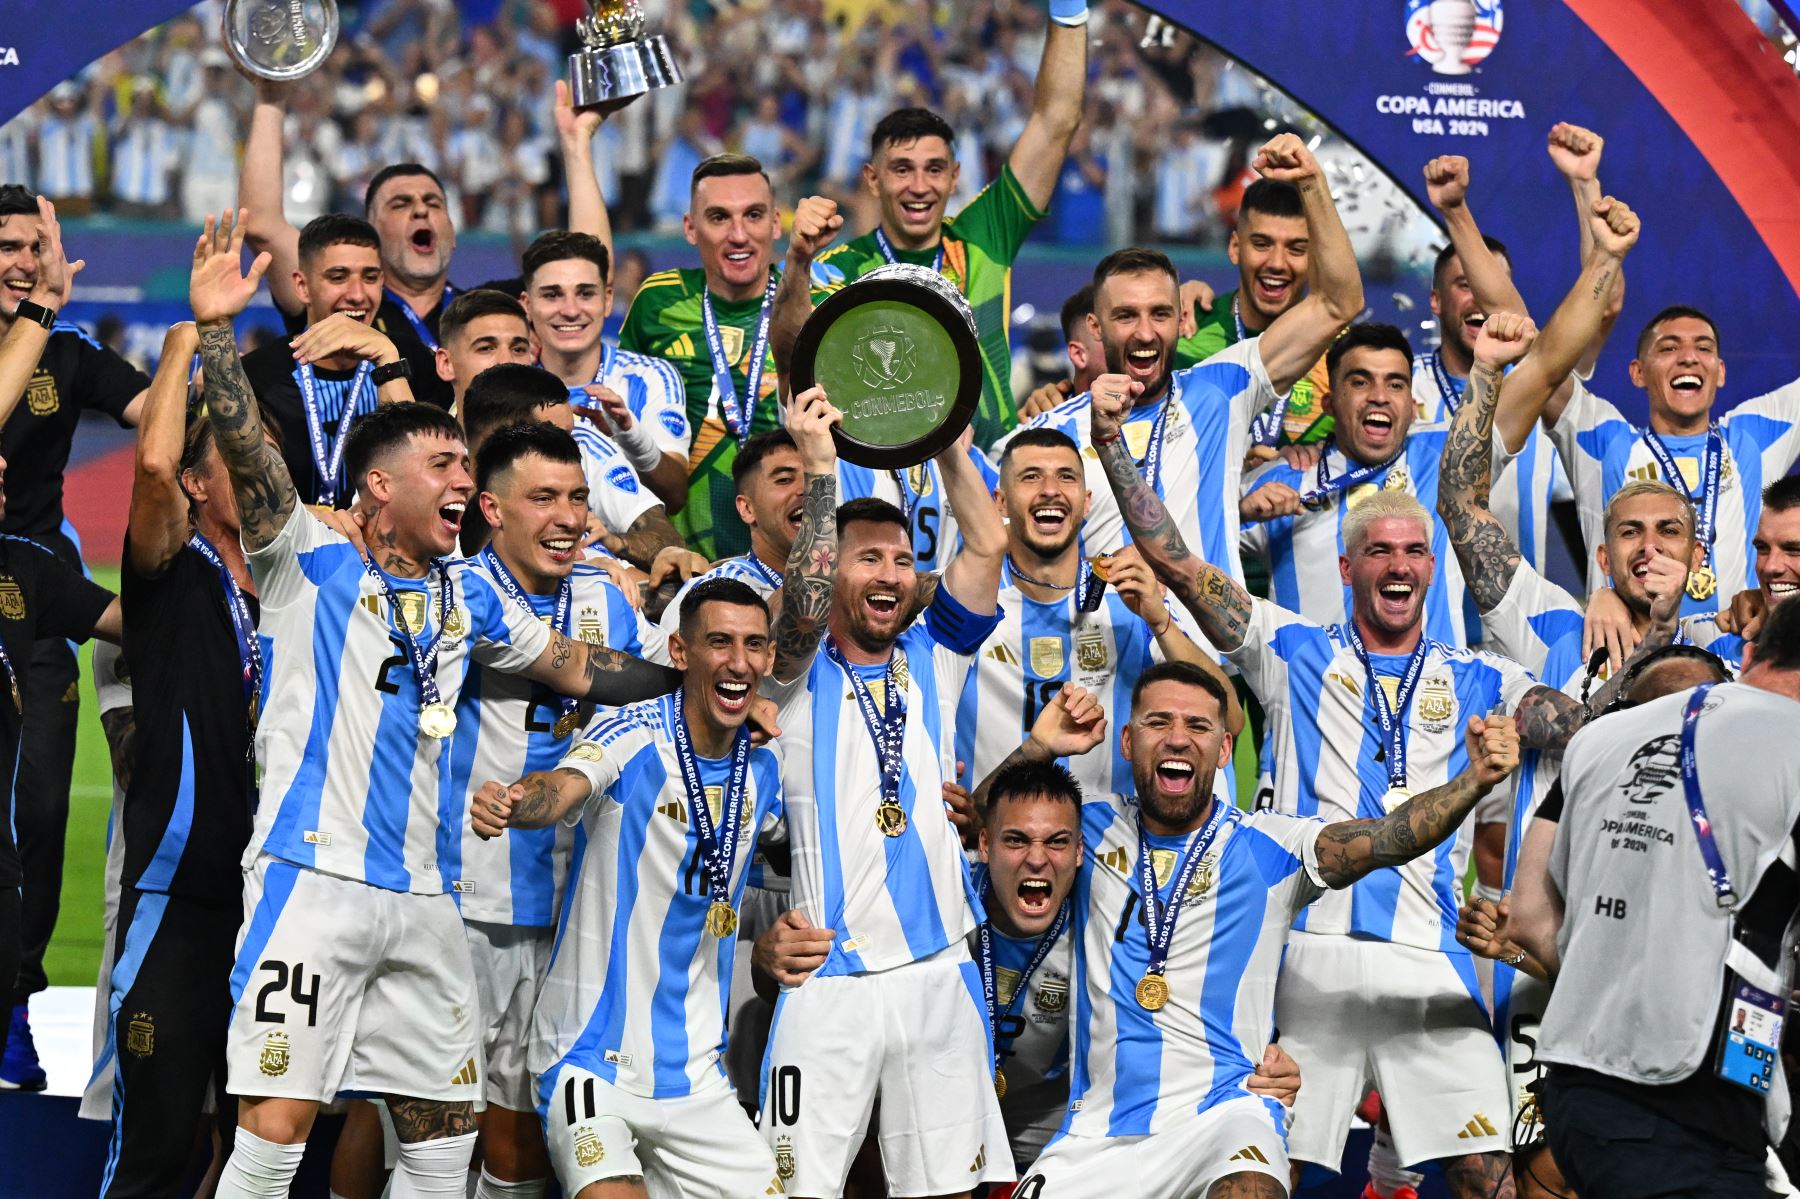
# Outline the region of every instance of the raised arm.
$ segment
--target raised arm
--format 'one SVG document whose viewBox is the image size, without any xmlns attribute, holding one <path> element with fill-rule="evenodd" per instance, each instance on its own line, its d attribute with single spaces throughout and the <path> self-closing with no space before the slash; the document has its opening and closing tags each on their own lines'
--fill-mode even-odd
<svg viewBox="0 0 1800 1199">
<path fill-rule="evenodd" d="M 293 279 L 299 268 L 298 231 L 284 216 L 284 125 L 290 84 L 260 79 L 255 82 L 256 95 L 239 178 L 239 206 L 249 212 L 247 238 L 253 252 L 269 254 L 268 286 L 273 303 L 282 313 L 299 314 L 306 308 Z"/>
<path fill-rule="evenodd" d="M 1107 723 L 1104 710 L 1092 693 L 1072 683 L 1064 683 L 1052 700 L 1041 709 L 1025 741 L 978 783 L 971 799 L 977 812 L 985 817 L 988 797 L 995 777 L 1008 766 L 1028 761 L 1050 762 L 1087 753 L 1107 739 Z"/>
<path fill-rule="evenodd" d="M 1571 389 L 1570 375 L 1591 343 L 1601 335 L 1616 281 L 1622 273 L 1623 259 L 1637 241 L 1641 222 L 1626 204 L 1608 196 L 1594 201 L 1588 219 L 1593 245 L 1574 284 L 1557 309 L 1530 352 L 1506 380 L 1505 399 L 1497 417 L 1503 440 L 1511 453 L 1522 449 L 1534 423 L 1543 415 L 1555 423 Z"/>
<path fill-rule="evenodd" d="M 831 428 L 842 421 L 842 413 L 831 404 L 822 388 L 815 387 L 792 399 L 785 418 L 802 458 L 804 498 L 800 524 L 784 569 L 781 604 L 770 634 L 776 652 L 772 675 L 780 682 L 792 682 L 808 670 L 829 622 L 838 560 L 836 457 Z"/>
<path fill-rule="evenodd" d="M 1262 361 L 1277 393 L 1283 393 L 1312 369 L 1339 331 L 1363 311 L 1364 293 L 1354 252 L 1317 161 L 1298 136 L 1285 132 L 1263 146 L 1252 165 L 1263 177 L 1290 182 L 1299 190 L 1309 238 L 1310 288 L 1307 296 L 1272 323 L 1260 339 Z"/>
<path fill-rule="evenodd" d="M 1144 480 L 1121 437 L 1121 420 L 1142 385 L 1119 375 L 1105 375 L 1096 380 L 1092 393 L 1091 439 L 1135 545 L 1159 580 L 1189 609 L 1205 636 L 1222 652 L 1240 648 L 1251 617 L 1251 596 L 1228 574 L 1192 555 L 1155 490 Z"/>
<path fill-rule="evenodd" d="M 1332 888 L 1345 888 L 1378 868 L 1401 865 L 1426 853 L 1450 836 L 1479 802 L 1516 769 L 1520 759 L 1520 736 L 1511 719 L 1505 716 L 1470 717 L 1464 732 L 1469 764 L 1453 780 L 1411 798 L 1382 818 L 1335 822 L 1322 828 L 1316 843 L 1321 878 Z"/>
<path fill-rule="evenodd" d="M 1457 154 L 1433 158 L 1424 169 L 1428 198 L 1443 216 L 1446 229 L 1474 296 L 1485 313 L 1508 312 L 1529 315 L 1524 299 L 1518 291 L 1504 262 L 1488 246 L 1466 202 L 1470 178 L 1468 159 Z"/>
<path fill-rule="evenodd" d="M 271 261 L 269 252 L 258 253 L 246 275 L 240 269 L 246 214 L 226 212 L 216 221 L 210 216 L 196 245 L 190 284 L 190 302 L 197 321 L 207 415 L 222 459 L 231 477 L 240 520 L 240 541 L 248 553 L 273 542 L 297 507 L 298 495 L 282 457 L 266 437 L 255 397 L 244 373 L 236 344 L 233 321 L 251 299 Z"/>
<path fill-rule="evenodd" d="M 811 270 L 814 259 L 834 238 L 845 222 L 835 201 L 821 196 L 810 196 L 801 200 L 796 207 L 784 268 L 771 306 L 770 343 L 780 378 L 785 390 L 795 341 L 814 308 L 811 289 Z"/>
<path fill-rule="evenodd" d="M 620 706 L 662 696 L 676 690 L 683 676 L 676 670 L 615 650 L 572 639 L 553 629 L 549 644 L 540 656 L 519 673 L 565 696 L 608 706 Z"/>
<path fill-rule="evenodd" d="M 1522 559 L 1518 548 L 1490 508 L 1493 428 L 1505 367 L 1526 354 L 1538 332 L 1528 318 L 1514 312 L 1490 312 L 1476 341 L 1468 391 L 1450 426 L 1441 459 L 1437 506 L 1478 612 L 1487 613 L 1496 608 L 1511 586 Z"/>
<path fill-rule="evenodd" d="M 180 550 L 189 535 L 189 501 L 179 482 L 185 437 L 189 366 L 199 343 L 198 330 L 190 321 L 169 328 L 138 429 L 128 524 L 128 548 L 133 569 L 145 578 L 160 575 Z"/>
<path fill-rule="evenodd" d="M 1188 635 L 1181 624 L 1175 620 L 1164 599 L 1161 587 L 1135 544 L 1127 544 L 1105 559 L 1106 581 L 1119 595 L 1129 609 L 1145 622 L 1165 660 L 1189 663 L 1212 675 L 1224 687 L 1227 698 L 1226 727 L 1236 737 L 1243 729 L 1244 717 L 1233 683 L 1216 660 Z"/>
<path fill-rule="evenodd" d="M 49 339 L 51 331 L 34 321 L 15 319 L 4 338 L 0 338 L 0 426 L 8 420 L 27 389 Z M 82 260 L 69 265 L 66 261 L 53 205 L 40 195 L 37 200 L 40 221 L 36 252 L 38 271 L 27 299 L 51 310 L 60 310 L 69 300 L 74 276 L 85 264 Z M 0 242 L 5 242 L 11 236 L 0 231 Z"/>
<path fill-rule="evenodd" d="M 995 612 L 1007 546 L 1006 533 L 992 494 L 970 457 L 972 426 L 952 445 L 935 457 L 943 482 L 947 502 L 955 516 L 963 544 L 944 567 L 941 585 L 961 606 L 980 616 Z"/>
<path fill-rule="evenodd" d="M 644 570 L 650 571 L 659 554 L 669 547 L 685 547 L 685 542 L 673 525 L 664 507 L 659 504 L 643 511 L 623 534 L 609 534 L 602 540 L 607 549 Z"/>
<path fill-rule="evenodd" d="M 1578 227 L 1579 261 L 1586 263 L 1594 247 L 1590 217 L 1593 204 L 1603 195 L 1597 175 L 1605 140 L 1593 131 L 1562 121 L 1550 130 L 1547 149 L 1552 162 L 1569 183 L 1574 201 Z M 1613 282 L 1599 332 L 1584 350 L 1577 368 L 1584 376 L 1591 371 L 1623 305 L 1625 285 L 1622 269 Z M 1552 424 L 1560 414 L 1561 403 L 1553 398 Z"/>
<path fill-rule="evenodd" d="M 594 163 L 592 145 L 605 115 L 598 109 L 575 110 L 568 84 L 559 78 L 555 84 L 553 114 L 564 165 L 568 199 L 568 230 L 592 235 L 605 245 L 612 268 L 616 272 L 617 261 L 614 251 L 610 221 L 600 189 Z"/>
<path fill-rule="evenodd" d="M 1051 18 L 1035 84 L 1031 113 L 1009 157 L 1009 165 L 1033 205 L 1041 211 L 1049 206 L 1070 144 L 1082 119 L 1087 71 L 1088 17 L 1086 0 L 1051 0 Z"/>
</svg>

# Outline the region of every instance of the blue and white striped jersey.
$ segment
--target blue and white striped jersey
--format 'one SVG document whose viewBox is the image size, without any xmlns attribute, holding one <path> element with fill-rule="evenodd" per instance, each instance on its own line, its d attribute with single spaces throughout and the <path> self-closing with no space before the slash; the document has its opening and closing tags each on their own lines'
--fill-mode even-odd
<svg viewBox="0 0 1800 1199">
<path fill-rule="evenodd" d="M 581 454 L 583 473 L 589 488 L 588 506 L 608 531 L 623 535 L 644 512 L 661 504 L 660 499 L 645 486 L 621 448 L 590 421 L 577 417 L 572 431 Z"/>
<path fill-rule="evenodd" d="M 533 1015 L 529 1064 L 534 1073 L 552 1074 L 557 1063 L 567 1061 L 632 1094 L 662 1099 L 683 1097 L 724 1075 L 721 1058 L 737 940 L 705 931 L 711 891 L 671 732 L 675 718 L 673 697 L 668 696 L 610 712 L 590 728 L 559 765 L 587 776 L 595 790 L 583 808 L 569 818 L 578 822 L 569 885 L 559 915 L 550 966 Z M 758 832 L 778 823 L 783 809 L 779 754 L 768 745 L 752 749 L 731 881 L 732 906 L 740 903 Z M 729 758 L 696 760 L 716 822 L 731 767 Z"/>
<path fill-rule="evenodd" d="M 133 117 L 122 124 L 113 144 L 112 192 L 119 200 L 151 206 L 159 206 L 168 202 L 171 194 L 171 173 L 182 161 L 184 136 L 173 127 L 158 118 Z"/>
<path fill-rule="evenodd" d="M 689 452 L 691 432 L 686 412 L 685 386 L 675 367 L 666 360 L 655 356 L 622 349 L 603 341 L 601 361 L 593 382 L 605 386 L 623 398 L 634 419 L 646 425 L 659 450 L 685 458 Z M 580 386 L 570 386 L 569 391 L 572 404 L 588 406 L 594 403 Z M 583 417 L 577 416 L 577 426 L 593 423 Z"/>
<path fill-rule="evenodd" d="M 1249 1096 L 1246 1084 L 1271 1037 L 1275 988 L 1284 946 L 1294 917 L 1326 889 L 1317 865 L 1318 820 L 1228 809 L 1224 825 L 1192 880 L 1174 932 L 1166 968 L 1169 1003 L 1154 1013 L 1138 1005 L 1134 992 L 1150 961 L 1136 874 L 1139 829 L 1136 798 L 1114 794 L 1083 804 L 1084 858 L 1076 881 L 1074 926 L 1078 944 L 1069 1107 L 1062 1132 L 1095 1137 L 1141 1135 L 1164 1131 L 1219 1103 Z M 1175 864 L 1188 838 L 1150 836 L 1160 901 L 1171 897 Z"/>
<path fill-rule="evenodd" d="M 869 496 L 886 501 L 909 513 L 915 569 L 919 571 L 941 571 L 960 546 L 959 522 L 949 503 L 938 464 L 933 459 L 903 470 L 878 470 L 838 460 L 837 467 L 839 503 Z M 970 457 L 985 478 L 993 468 L 979 452 L 971 448 Z"/>
<path fill-rule="evenodd" d="M 93 115 L 83 112 L 64 117 L 52 114 L 44 117 L 38 127 L 39 168 L 36 187 L 40 193 L 57 200 L 92 197 L 95 191 L 94 169 L 98 143 L 104 132 L 100 123 Z"/>
<path fill-rule="evenodd" d="M 1711 565 L 1719 580 L 1714 594 L 1703 600 L 1684 598 L 1683 615 L 1712 613 L 1742 590 L 1756 587 L 1753 540 L 1760 517 L 1762 489 L 1788 472 L 1800 454 L 1800 380 L 1769 393 L 1746 401 L 1716 419 L 1724 445 Z M 1665 480 L 1644 437 L 1644 431 L 1626 422 L 1615 406 L 1592 393 L 1576 378 L 1572 397 L 1550 435 L 1566 468 L 1577 499 L 1584 539 L 1590 547 L 1604 543 L 1604 503 L 1630 479 L 1662 480 L 1693 495 L 1698 506 L 1707 434 L 1661 438 L 1683 478 Z M 1596 561 L 1589 564 L 1589 590 L 1606 583 Z"/>
<path fill-rule="evenodd" d="M 1328 626 L 1347 619 L 1352 606 L 1351 588 L 1340 580 L 1339 557 L 1344 553 L 1342 524 L 1349 511 L 1378 490 L 1402 490 L 1418 499 L 1432 515 L 1431 541 L 1437 567 L 1425 600 L 1426 635 L 1455 646 L 1467 645 L 1471 612 L 1461 571 L 1442 520 L 1436 514 L 1439 469 L 1446 430 L 1412 430 L 1398 461 L 1363 482 L 1323 499 L 1321 508 L 1246 526 L 1242 540 L 1244 551 L 1269 563 L 1271 600 L 1319 624 Z M 1331 442 L 1319 466 L 1301 473 L 1279 458 L 1265 465 L 1245 480 L 1246 494 L 1270 483 L 1284 483 L 1304 496 L 1319 488 L 1321 467 L 1327 479 L 1338 478 L 1357 467 Z"/>
<path fill-rule="evenodd" d="M 457 815 L 440 807 L 439 769 L 444 743 L 420 732 L 421 695 L 400 629 L 412 630 L 423 644 L 440 633 L 435 678 L 444 703 L 455 705 L 473 665 L 516 672 L 535 662 L 551 638 L 543 624 L 507 601 L 478 573 L 459 562 L 432 571 L 428 580 L 389 578 L 402 608 L 396 614 L 353 545 L 307 513 L 296 511 L 272 543 L 246 555 L 258 592 L 267 702 L 255 739 L 261 782 L 256 826 L 246 852 L 246 866 L 262 851 L 294 864 L 397 891 L 440 894 L 448 889 L 439 868 L 440 823 Z M 438 613 L 444 584 L 451 588 L 450 615 L 440 631 Z"/>
<path fill-rule="evenodd" d="M 1498 437 L 1496 441 L 1490 507 L 1526 559 L 1534 568 L 1544 568 L 1550 524 L 1549 503 L 1573 498 L 1568 479 L 1549 437 L 1540 423 L 1535 425 L 1518 455 L 1506 454 Z M 1445 403 L 1437 373 L 1438 350 L 1431 350 L 1415 358 L 1412 387 L 1416 414 L 1413 428 L 1447 428 L 1455 414 L 1453 405 Z M 1455 391 L 1455 401 L 1459 404 L 1466 380 L 1449 375 Z"/>
<path fill-rule="evenodd" d="M 1074 968 L 1074 920 L 1070 921 L 1025 985 L 1026 993 L 1018 995 L 1023 973 L 1030 965 L 1038 943 L 1033 939 L 1016 939 L 995 931 L 992 936 L 997 1000 L 1001 1009 L 1013 1004 L 1011 1015 L 1003 1020 L 995 1038 L 998 1061 L 1006 1080 L 1006 1091 L 999 1104 L 1018 1167 L 1027 1168 L 1060 1126 L 1068 1104 L 1069 1026 Z M 980 962 L 979 937 L 971 933 L 968 948 L 973 961 Z"/>
<path fill-rule="evenodd" d="M 1174 373 L 1171 382 L 1175 403 L 1165 427 L 1159 475 L 1153 482 L 1190 550 L 1242 579 L 1238 542 L 1238 516 L 1243 460 L 1251 441 L 1251 422 L 1278 399 L 1260 354 L 1260 336 L 1235 343 L 1198 365 Z M 1086 553 L 1109 553 L 1131 540 L 1091 440 L 1089 395 L 1084 393 L 1029 421 L 1025 427 L 1050 427 L 1066 433 L 1081 447 L 1091 503 L 1082 529 Z M 1123 426 L 1123 436 L 1133 457 L 1143 463 L 1162 404 L 1133 410 Z"/>
<path fill-rule="evenodd" d="M 907 819 L 897 836 L 886 836 L 877 821 L 881 774 L 874 740 L 860 712 L 849 676 L 819 648 L 807 672 L 789 684 L 765 678 L 763 691 L 779 705 L 794 903 L 816 927 L 836 930 L 836 940 L 819 976 L 877 972 L 927 957 L 963 939 L 981 919 L 958 834 L 948 820 L 942 797 L 942 783 L 954 779 L 954 725 L 958 701 L 976 651 L 998 621 L 998 616 L 975 616 L 942 587 L 923 618 L 900 635 L 892 651 L 902 656 L 907 699 L 898 801 Z M 886 666 L 859 668 L 879 708 L 885 706 Z"/>
<path fill-rule="evenodd" d="M 1339 626 L 1324 627 L 1257 598 L 1242 646 L 1228 654 L 1265 709 L 1265 760 L 1274 762 L 1270 807 L 1279 812 L 1334 821 L 1385 816 L 1383 796 L 1389 789 L 1387 765 L 1375 757 L 1383 744 L 1364 669 Z M 1306 912 L 1297 926 L 1316 933 L 1350 934 L 1455 953 L 1467 953 L 1453 938 L 1463 875 L 1472 836 L 1470 821 L 1453 837 L 1405 866 L 1381 868 Z M 1414 795 L 1447 782 L 1468 765 L 1463 733 L 1469 716 L 1485 716 L 1499 706 L 1509 715 L 1538 680 L 1517 663 L 1496 654 L 1463 649 L 1432 641 L 1406 719 L 1407 785 Z M 1370 654 L 1370 662 L 1391 703 L 1407 656 Z"/>
<path fill-rule="evenodd" d="M 457 725 L 440 764 L 441 810 L 445 812 L 438 861 L 465 920 L 545 928 L 555 923 L 557 897 L 566 876 L 572 831 L 565 829 L 512 829 L 506 836 L 485 840 L 475 835 L 468 819 L 468 797 L 488 781 L 511 782 L 533 772 L 553 769 L 571 746 L 569 738 L 556 736 L 553 727 L 563 709 L 562 697 L 530 678 L 482 669 L 466 680 L 457 707 Z M 637 614 L 599 566 L 578 563 L 572 570 L 568 637 L 635 655 L 640 653 Z M 527 595 L 532 615 L 549 627 L 555 614 L 557 596 Z M 468 568 L 481 574 L 496 593 L 506 598 L 505 588 L 490 573 L 483 556 L 475 557 Z M 582 716 L 591 717 L 593 705 L 582 703 Z"/>
<path fill-rule="evenodd" d="M 765 600 L 782 584 L 782 570 L 770 568 L 755 559 L 752 553 L 722 560 L 710 570 L 694 577 L 684 584 L 664 610 L 660 623 L 661 630 L 665 634 L 664 647 L 658 660 L 666 662 L 666 636 L 679 630 L 681 604 L 690 590 L 701 582 L 716 578 L 729 578 L 743 582 Z"/>
</svg>

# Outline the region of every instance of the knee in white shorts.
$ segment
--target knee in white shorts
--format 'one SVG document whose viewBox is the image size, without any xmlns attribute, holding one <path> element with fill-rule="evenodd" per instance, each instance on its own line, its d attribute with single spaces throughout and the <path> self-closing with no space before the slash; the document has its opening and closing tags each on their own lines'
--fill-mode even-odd
<svg viewBox="0 0 1800 1199">
<path fill-rule="evenodd" d="M 1160 1131 L 1148 1135 L 1105 1137 L 1062 1135 L 1049 1145 L 1015 1190 L 1012 1199 L 1109 1199 L 1127 1191 L 1140 1199 L 1203 1199 L 1215 1182 L 1232 1174 L 1253 1173 L 1276 1179 L 1284 1191 L 1288 1184 L 1288 1159 L 1281 1128 L 1284 1118 L 1273 1101 L 1244 1096 L 1164 1125 Z"/>
</svg>

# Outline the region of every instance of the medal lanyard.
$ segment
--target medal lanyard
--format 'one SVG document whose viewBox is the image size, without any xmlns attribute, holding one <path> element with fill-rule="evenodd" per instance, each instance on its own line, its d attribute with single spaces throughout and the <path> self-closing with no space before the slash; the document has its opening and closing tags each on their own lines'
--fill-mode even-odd
<svg viewBox="0 0 1800 1199">
<path fill-rule="evenodd" d="M 1172 408 L 1180 402 L 1181 387 L 1175 375 L 1171 373 L 1168 384 L 1168 392 L 1152 424 L 1149 441 L 1143 459 L 1136 464 L 1150 487 L 1161 497 L 1160 467 L 1163 454 L 1165 433 Z"/>
<path fill-rule="evenodd" d="M 877 246 L 887 264 L 895 264 L 900 261 L 890 241 L 882 228 L 878 225 L 874 233 Z M 941 274 L 944 257 L 944 241 L 941 233 L 932 268 L 933 272 Z"/>
<path fill-rule="evenodd" d="M 900 500 L 900 506 L 910 534 L 913 530 L 913 518 L 921 495 L 907 481 L 907 471 L 895 468 L 890 473 L 897 487 Z M 924 468 L 928 473 L 930 469 L 929 464 L 925 464 Z"/>
<path fill-rule="evenodd" d="M 438 339 L 432 333 L 425 320 L 416 313 L 410 304 L 391 289 L 384 288 L 384 295 L 402 314 L 412 327 L 419 341 L 434 353 L 440 349 Z M 440 305 L 447 306 L 458 293 L 456 288 L 446 283 L 443 290 L 443 296 Z"/>
<path fill-rule="evenodd" d="M 1426 357 L 1440 393 L 1441 401 L 1451 417 L 1455 416 L 1460 407 L 1467 381 L 1455 379 L 1444 366 L 1440 351 L 1429 351 Z"/>
<path fill-rule="evenodd" d="M 365 569 L 380 585 L 387 598 L 402 640 L 407 648 L 412 669 L 421 694 L 421 709 L 442 703 L 436 680 L 437 654 L 451 610 L 451 584 L 446 569 L 440 561 L 432 563 L 439 570 L 441 586 L 437 628 L 428 645 L 421 646 L 413 633 L 407 627 L 397 593 L 387 576 L 373 562 L 365 562 Z"/>
<path fill-rule="evenodd" d="M 611 371 L 616 355 L 616 348 L 603 340 L 600 344 L 600 357 L 596 371 L 591 381 L 592 385 L 601 385 Z"/>
<path fill-rule="evenodd" d="M 1233 294 L 1231 312 L 1237 341 L 1241 342 L 1249 338 L 1249 334 L 1241 318 L 1241 311 L 1240 307 L 1241 292 Z"/>
<path fill-rule="evenodd" d="M 880 765 L 882 806 L 898 805 L 902 769 L 902 750 L 906 712 L 906 696 L 897 676 L 894 657 L 890 657 L 887 668 L 884 711 L 877 712 L 870 689 L 861 675 L 849 665 L 834 638 L 828 636 L 823 644 L 827 657 L 849 677 L 857 705 L 876 749 Z M 903 652 L 897 645 L 892 652 L 897 655 Z"/>
<path fill-rule="evenodd" d="M 334 504 L 347 442 L 347 436 L 374 365 L 370 360 L 363 360 L 357 366 L 340 415 L 334 441 L 327 450 L 323 415 L 318 394 L 318 386 L 313 366 L 305 362 L 296 368 L 295 375 L 301 392 L 312 456 L 319 479 L 317 501 L 328 506 Z"/>
<path fill-rule="evenodd" d="M 1066 928 L 1072 907 L 1072 900 L 1065 898 L 1051 926 L 1034 945 L 1027 966 L 1020 976 L 1011 996 L 1003 1007 L 999 1004 L 996 968 L 991 921 L 983 922 L 978 928 L 981 978 L 992 1032 L 996 1066 L 1002 1057 L 999 1046 L 1001 1026 L 1005 1020 L 1013 1015 L 1030 981 Z M 982 901 L 987 902 L 989 888 L 984 878 Z"/>
<path fill-rule="evenodd" d="M 1235 818 L 1235 809 L 1214 799 L 1212 814 L 1204 826 L 1189 838 L 1180 863 L 1174 874 L 1174 885 L 1166 909 L 1159 898 L 1153 856 L 1147 834 L 1143 831 L 1141 813 L 1138 822 L 1137 878 L 1149 949 L 1148 975 L 1159 976 L 1164 973 L 1175 927 L 1192 878 L 1228 817 Z"/>
<path fill-rule="evenodd" d="M 1330 468 L 1330 457 L 1337 446 L 1334 437 L 1327 437 L 1316 471 L 1316 486 L 1301 497 L 1302 504 L 1312 510 L 1319 510 L 1331 495 L 1348 489 L 1386 471 L 1404 455 L 1404 447 L 1388 460 L 1377 464 L 1357 466 L 1333 478 Z"/>
<path fill-rule="evenodd" d="M 772 270 L 763 297 L 746 373 L 747 400 L 740 404 L 732 374 L 732 363 L 728 361 L 710 293 L 703 288 L 702 295 L 703 326 L 724 421 L 729 432 L 736 437 L 741 446 L 748 437 L 765 365 L 773 299 L 778 285 L 778 277 Z"/>
<path fill-rule="evenodd" d="M 480 555 L 481 560 L 509 598 L 529 615 L 536 617 L 537 613 L 524 590 L 490 544 Z M 557 590 L 551 622 L 553 630 L 565 636 L 569 635 L 569 617 L 572 605 L 572 577 L 564 576 Z M 579 708 L 579 700 L 558 694 L 559 717 L 567 717 Z"/>
<path fill-rule="evenodd" d="M 1098 609 L 1105 591 L 1106 581 L 1100 577 L 1078 544 L 1078 573 L 1076 582 L 1071 589 L 1037 579 L 1018 568 L 1010 553 L 1006 554 L 1003 564 L 1003 571 L 1007 576 L 1016 577 L 1034 585 L 1055 590 L 1069 590 L 1076 599 L 1077 612 L 1090 613 Z"/>
<path fill-rule="evenodd" d="M 1406 788 L 1407 717 L 1414 692 L 1422 675 L 1430 644 L 1421 629 L 1418 642 L 1407 663 L 1395 692 L 1394 703 L 1390 708 L 1387 692 L 1380 684 L 1362 639 L 1352 618 L 1342 626 L 1353 651 L 1364 668 L 1368 688 L 1382 736 L 1390 788 Z"/>
<path fill-rule="evenodd" d="M 262 684 L 264 665 L 255 625 L 242 590 L 214 546 L 196 532 L 188 541 L 188 545 L 201 555 L 219 574 L 239 654 L 245 705 L 252 714 L 250 724 L 254 726 L 254 713 Z"/>
<path fill-rule="evenodd" d="M 1737 897 L 1717 843 L 1704 805 L 1698 773 L 1696 746 L 1696 728 L 1706 699 L 1714 684 L 1708 683 L 1700 686 L 1691 694 L 1684 711 L 1680 742 L 1680 766 L 1685 799 L 1698 846 L 1718 907 L 1731 909 L 1736 903 Z"/>
<path fill-rule="evenodd" d="M 673 741 L 701 853 L 706 866 L 712 903 L 731 906 L 731 874 L 735 860 L 740 833 L 751 745 L 749 728 L 740 726 L 733 743 L 728 781 L 721 802 L 720 824 L 715 826 L 698 770 L 697 759 L 685 719 L 684 688 L 673 693 Z"/>
<path fill-rule="evenodd" d="M 758 576 L 764 582 L 772 588 L 779 588 L 783 586 L 784 580 L 783 576 L 762 563 L 753 550 L 744 554 L 743 559 Z"/>
<path fill-rule="evenodd" d="M 1697 501 L 1696 539 L 1704 548 L 1707 558 L 1711 561 L 1716 527 L 1716 512 L 1722 472 L 1723 442 L 1717 424 L 1709 426 L 1702 467 L 1701 494 L 1696 496 L 1689 492 L 1670 452 L 1660 437 L 1647 427 L 1642 436 L 1665 481 L 1688 494 L 1689 498 Z"/>
</svg>

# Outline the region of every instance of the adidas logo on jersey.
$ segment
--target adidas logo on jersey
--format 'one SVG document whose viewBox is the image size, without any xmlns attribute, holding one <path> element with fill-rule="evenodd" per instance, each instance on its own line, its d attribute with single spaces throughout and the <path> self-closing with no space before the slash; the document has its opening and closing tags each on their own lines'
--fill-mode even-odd
<svg viewBox="0 0 1800 1199">
<path fill-rule="evenodd" d="M 1098 862 L 1121 874 L 1129 874 L 1132 868 L 1131 859 L 1125 848 L 1121 846 L 1098 857 Z"/>
<path fill-rule="evenodd" d="M 986 656 L 1004 665 L 1016 667 L 1021 666 L 1021 661 L 1017 653 L 1009 645 L 998 643 L 988 650 Z"/>
<path fill-rule="evenodd" d="M 471 880 L 462 880 L 453 880 L 452 885 L 453 892 L 457 894 L 474 894 L 476 891 L 476 883 Z"/>
<path fill-rule="evenodd" d="M 1485 1137 L 1494 1137 L 1499 1135 L 1498 1131 L 1483 1113 L 1477 1112 L 1474 1116 L 1457 1134 L 1458 1139 L 1477 1139 Z"/>
<path fill-rule="evenodd" d="M 688 822 L 688 816 L 684 804 L 677 800 L 673 800 L 658 806 L 657 811 L 661 814 L 666 816 L 685 826 Z"/>
<path fill-rule="evenodd" d="M 986 1159 L 985 1152 L 985 1144 L 979 1150 L 973 1162 L 968 1171 L 970 1173 L 979 1173 L 985 1166 Z"/>
<path fill-rule="evenodd" d="M 604 1061 L 610 1064 L 626 1067 L 630 1066 L 633 1059 L 632 1055 L 620 1053 L 616 1050 L 606 1050 L 603 1054 Z"/>
<path fill-rule="evenodd" d="M 1266 1155 L 1255 1145 L 1244 1147 L 1232 1155 L 1228 1160 L 1233 1161 L 1245 1160 L 1252 1161 L 1266 1165 L 1270 1163 Z"/>
<path fill-rule="evenodd" d="M 464 1066 L 451 1080 L 451 1085 L 473 1085 L 477 1080 L 477 1069 L 475 1061 L 471 1056 Z"/>
</svg>

